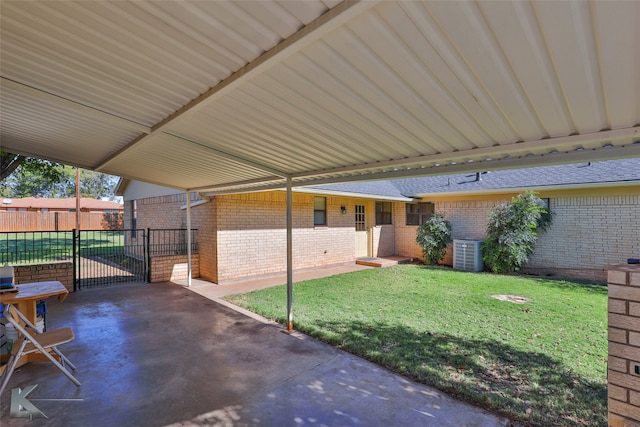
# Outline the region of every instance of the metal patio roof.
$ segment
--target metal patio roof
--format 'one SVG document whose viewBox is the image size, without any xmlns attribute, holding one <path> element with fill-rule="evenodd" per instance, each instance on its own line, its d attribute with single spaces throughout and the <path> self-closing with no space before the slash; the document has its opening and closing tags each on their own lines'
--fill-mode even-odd
<svg viewBox="0 0 640 427">
<path fill-rule="evenodd" d="M 234 1 L 0 1 L 0 150 L 53 160 L 128 178 L 186 190 L 230 191 L 281 187 L 288 176 L 294 186 L 554 164 L 640 156 L 640 2 L 610 1 L 513 2 L 455 1 L 446 2 Z"/>
</svg>

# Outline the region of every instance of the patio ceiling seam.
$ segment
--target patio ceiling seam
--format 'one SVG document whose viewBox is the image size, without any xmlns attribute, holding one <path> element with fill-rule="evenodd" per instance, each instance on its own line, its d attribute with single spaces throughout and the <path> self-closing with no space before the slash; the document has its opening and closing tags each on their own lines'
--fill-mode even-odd
<svg viewBox="0 0 640 427">
<path fill-rule="evenodd" d="M 73 110 L 100 120 L 105 120 L 124 128 L 138 131 L 144 134 L 151 134 L 151 128 L 142 124 L 133 121 L 113 114 L 109 112 L 74 101 L 68 99 L 13 80 L 0 76 L 2 87 L 13 89 L 22 94 L 32 96 L 41 100 L 50 101 L 60 106 L 68 107 Z"/>
<path fill-rule="evenodd" d="M 561 164 L 594 161 L 609 158 L 640 157 L 640 143 L 636 142 L 626 146 L 579 150 L 567 152 L 550 153 L 498 159 L 427 166 L 403 167 L 389 171 L 377 171 L 367 170 L 357 174 L 310 177 L 306 179 L 299 177 L 293 178 L 292 187 L 305 187 L 326 184 L 395 179 L 435 175 L 445 175 L 459 173 L 518 168 L 536 165 L 538 160 L 543 157 L 547 159 L 546 164 Z M 189 191 L 197 191 L 214 194 L 226 194 L 278 190 L 284 189 L 285 183 L 282 178 L 273 177 L 273 178 L 258 179 L 193 188 Z M 608 154 L 603 156 L 603 152 Z"/>
<path fill-rule="evenodd" d="M 184 136 L 172 133 L 167 131 L 163 131 L 163 134 L 173 137 L 205 149 L 206 150 L 214 153 L 219 156 L 231 161 L 256 169 L 274 174 L 283 178 L 287 177 L 287 173 L 282 171 L 238 156 L 212 147 L 189 138 Z"/>
<path fill-rule="evenodd" d="M 102 169 L 111 161 L 130 148 L 158 132 L 162 132 L 173 123 L 195 112 L 224 95 L 246 80 L 278 63 L 284 58 L 299 51 L 304 47 L 317 40 L 329 31 L 343 24 L 353 17 L 358 15 L 375 5 L 379 1 L 346 0 L 322 15 L 252 61 L 191 101 L 153 126 L 148 134 L 141 135 L 133 140 L 124 147 L 101 161 L 95 166 L 96 170 Z"/>
<path fill-rule="evenodd" d="M 310 177 L 341 173 L 346 173 L 362 171 L 364 174 L 368 170 L 375 168 L 398 168 L 423 163 L 438 164 L 439 160 L 453 164 L 457 161 L 466 161 L 470 158 L 479 156 L 486 157 L 507 155 L 515 150 L 522 151 L 528 150 L 535 151 L 545 150 L 547 155 L 562 151 L 574 151 L 577 147 L 570 146 L 594 140 L 594 135 L 599 135 L 598 139 L 602 146 L 614 140 L 628 140 L 629 143 L 633 143 L 635 138 L 640 138 L 640 127 L 630 128 L 599 132 L 595 134 L 586 134 L 515 143 L 467 150 L 454 153 L 442 153 L 431 155 L 418 156 L 413 158 L 398 159 L 366 164 L 349 166 L 292 174 L 292 179 Z"/>
</svg>

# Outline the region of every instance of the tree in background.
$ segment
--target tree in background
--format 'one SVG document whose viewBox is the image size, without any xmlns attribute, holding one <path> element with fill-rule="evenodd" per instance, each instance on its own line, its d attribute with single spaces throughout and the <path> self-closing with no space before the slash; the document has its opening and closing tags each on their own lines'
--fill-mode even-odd
<svg viewBox="0 0 640 427">
<path fill-rule="evenodd" d="M 416 241 L 422 249 L 425 261 L 430 264 L 437 264 L 446 254 L 446 250 L 447 244 L 451 242 L 451 226 L 449 222 L 445 220 L 443 215 L 439 214 L 433 214 L 430 219 L 422 224 L 417 230 Z"/>
<path fill-rule="evenodd" d="M 37 195 L 42 192 L 46 192 L 46 186 L 59 181 L 63 178 L 63 166 L 57 163 L 48 161 L 0 151 L 0 192 L 3 197 L 28 197 L 18 195 L 26 193 Z"/>
<path fill-rule="evenodd" d="M 60 164 L 44 160 L 27 157 L 10 153 L 0 152 L 0 196 L 12 198 L 33 197 L 75 197 L 75 181 L 76 169 L 71 166 L 64 166 Z M 80 196 L 97 199 L 106 198 L 113 200 L 115 187 L 117 183 L 117 177 L 92 171 L 80 169 Z"/>
<path fill-rule="evenodd" d="M 492 271 L 498 273 L 508 273 L 517 271 L 524 266 L 533 252 L 537 237 L 537 231 L 546 229 L 551 223 L 552 219 L 543 206 L 542 200 L 532 191 L 527 191 L 513 198 L 511 203 L 504 204 L 496 206 L 491 212 L 488 219 L 487 236 L 483 242 L 482 250 L 484 263 Z"/>
</svg>

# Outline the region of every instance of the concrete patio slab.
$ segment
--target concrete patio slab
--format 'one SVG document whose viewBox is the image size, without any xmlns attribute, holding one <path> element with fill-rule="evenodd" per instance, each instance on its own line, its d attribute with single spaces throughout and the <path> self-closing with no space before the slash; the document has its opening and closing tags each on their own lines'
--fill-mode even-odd
<svg viewBox="0 0 640 427">
<path fill-rule="evenodd" d="M 76 376 L 83 384 L 78 388 L 49 364 L 27 364 L 14 374 L 0 404 L 2 426 L 301 426 L 508 426 L 510 421 L 389 372 L 373 364 L 298 333 L 285 334 L 279 326 L 257 320 L 172 283 L 126 285 L 73 293 L 63 302 L 52 301 L 49 305 L 48 327 L 72 326 L 77 338 L 61 348 L 77 366 Z M 29 420 L 10 417 L 11 390 L 36 384 L 36 388 L 28 399 L 49 418 Z"/>
</svg>

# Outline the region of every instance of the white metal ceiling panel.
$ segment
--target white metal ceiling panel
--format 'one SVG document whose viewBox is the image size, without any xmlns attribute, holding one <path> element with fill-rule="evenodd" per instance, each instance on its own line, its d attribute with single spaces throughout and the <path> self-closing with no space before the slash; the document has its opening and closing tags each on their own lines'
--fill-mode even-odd
<svg viewBox="0 0 640 427">
<path fill-rule="evenodd" d="M 262 2 L 259 9 L 231 2 L 151 2 L 139 1 L 93 2 L 5 1 L 1 3 L 0 47 L 2 54 L 0 69 L 3 78 L 149 127 L 155 125 L 198 96 L 282 41 L 329 8 L 321 1 L 297 2 Z M 59 155 L 58 160 L 79 163 Z M 3 100 L 3 114 L 9 104 Z M 28 135 L 30 129 L 24 128 L 21 133 Z M 98 163 L 83 166 L 94 168 Z"/>
<path fill-rule="evenodd" d="M 11 104 L 11 109 L 2 108 L 0 119 L 0 133 L 2 137 L 0 147 L 2 151 L 23 153 L 66 162 L 83 167 L 88 168 L 110 155 L 114 148 L 121 148 L 145 130 L 139 125 L 93 110 L 83 108 L 50 95 L 7 81 L 1 81 L 2 105 Z"/>
<path fill-rule="evenodd" d="M 3 1 L 0 16 L 2 149 L 9 149 L 178 188 L 258 188 L 290 175 L 297 184 L 510 167 L 640 155 L 640 101 L 640 2 L 599 2 L 373 2 L 306 1 L 222 2 L 181 1 L 53 2 L 35 0 L 31 2 Z"/>
<path fill-rule="evenodd" d="M 528 108 L 532 118 L 540 127 L 541 136 L 553 137 L 566 135 L 568 129 L 574 129 L 570 116 L 565 104 L 555 73 L 553 63 L 546 50 L 544 36 L 537 24 L 536 15 L 532 4 L 527 2 L 516 2 L 500 5 L 493 2 L 484 2 L 479 4 L 481 10 L 495 35 L 495 43 L 502 52 L 503 62 L 508 61 L 508 66 L 512 68 L 513 84 L 519 87 L 525 99 L 530 103 Z"/>
<path fill-rule="evenodd" d="M 547 42 L 547 48 L 554 64 L 566 102 L 577 132 L 584 133 L 595 132 L 608 127 L 605 113 L 600 71 L 598 64 L 598 52 L 592 24 L 592 16 L 590 12 L 590 6 L 588 2 L 557 2 L 551 3 L 541 2 L 536 4 L 535 8 L 540 18 L 539 22 Z"/>
<path fill-rule="evenodd" d="M 640 81 L 638 77 L 640 70 L 640 2 L 618 2 L 615 8 L 607 6 L 606 2 L 594 2 L 590 4 L 595 16 L 594 23 L 595 41 L 598 48 L 598 66 L 600 70 L 604 103 L 604 108 L 607 114 L 608 128 L 615 129 L 639 125 L 640 109 Z"/>
<path fill-rule="evenodd" d="M 196 188 L 206 186 L 214 182 L 265 180 L 272 180 L 276 177 L 272 174 L 244 164 L 228 156 L 221 155 L 203 146 L 163 133 L 159 133 L 132 147 L 121 155 L 118 162 L 110 166 L 110 173 L 132 179 L 141 180 L 179 188 Z"/>
</svg>

